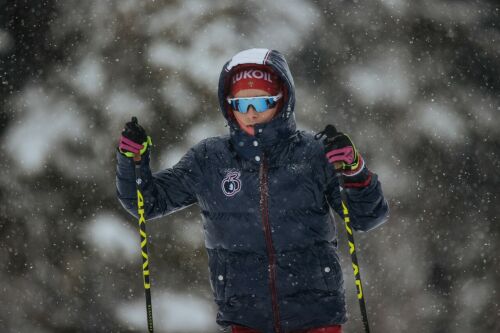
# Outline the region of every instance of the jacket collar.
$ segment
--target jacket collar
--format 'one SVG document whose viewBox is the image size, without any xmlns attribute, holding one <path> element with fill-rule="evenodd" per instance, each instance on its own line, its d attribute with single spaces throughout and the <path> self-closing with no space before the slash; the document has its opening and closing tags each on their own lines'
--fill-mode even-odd
<svg viewBox="0 0 500 333">
<path fill-rule="evenodd" d="M 239 128 L 237 124 L 230 125 L 230 140 L 233 148 L 242 158 L 259 164 L 264 155 L 276 155 L 288 141 L 296 132 L 296 125 L 294 115 L 290 114 L 287 118 L 285 115 L 280 116 L 267 123 L 255 125 L 255 136 L 250 135 Z"/>
</svg>

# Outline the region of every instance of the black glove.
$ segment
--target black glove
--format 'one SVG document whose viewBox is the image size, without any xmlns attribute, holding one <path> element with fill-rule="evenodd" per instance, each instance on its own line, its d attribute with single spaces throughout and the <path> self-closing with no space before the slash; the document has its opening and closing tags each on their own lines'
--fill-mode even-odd
<svg viewBox="0 0 500 333">
<path fill-rule="evenodd" d="M 360 166 L 361 157 L 351 139 L 346 134 L 337 131 L 333 125 L 327 125 L 324 131 L 317 134 L 317 138 L 321 134 L 319 138 L 324 135 L 327 137 L 324 140 L 326 156 L 329 162 L 333 164 L 336 170 L 349 171 L 356 171 Z"/>
<path fill-rule="evenodd" d="M 342 172 L 346 185 L 350 183 L 352 187 L 357 187 L 366 186 L 369 182 L 371 178 L 371 174 L 365 167 L 364 161 L 361 155 L 357 150 L 353 142 L 346 134 L 337 131 L 333 125 L 327 125 L 324 131 L 323 131 L 315 135 L 316 139 L 319 139 L 325 135 L 324 143 L 326 156 L 329 162 L 334 166 L 335 170 Z"/>
<path fill-rule="evenodd" d="M 139 154 L 141 155 L 145 153 L 147 149 L 152 143 L 150 137 L 146 135 L 146 132 L 143 127 L 139 125 L 136 117 L 132 117 L 131 121 L 126 123 L 124 128 L 122 131 L 119 143 L 119 151 L 123 154 L 128 157 L 134 157 Z"/>
</svg>

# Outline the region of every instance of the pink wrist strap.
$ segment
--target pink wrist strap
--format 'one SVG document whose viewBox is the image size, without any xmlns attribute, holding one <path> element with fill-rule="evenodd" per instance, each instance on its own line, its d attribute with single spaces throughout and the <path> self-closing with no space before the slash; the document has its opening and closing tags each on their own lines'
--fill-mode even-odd
<svg viewBox="0 0 500 333">
<path fill-rule="evenodd" d="M 122 150 L 131 152 L 135 154 L 139 154 L 143 146 L 142 144 L 138 144 L 127 138 L 123 136 L 120 137 L 119 145 L 119 149 Z"/>
<path fill-rule="evenodd" d="M 352 146 L 348 146 L 346 147 L 329 151 L 326 155 L 330 163 L 332 163 L 342 161 L 348 164 L 352 164 L 354 161 L 354 151 Z"/>
</svg>

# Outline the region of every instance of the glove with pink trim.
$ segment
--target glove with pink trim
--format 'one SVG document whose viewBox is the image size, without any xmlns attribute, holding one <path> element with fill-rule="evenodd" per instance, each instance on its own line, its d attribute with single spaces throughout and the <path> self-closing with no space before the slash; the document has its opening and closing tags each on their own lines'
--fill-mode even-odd
<svg viewBox="0 0 500 333">
<path fill-rule="evenodd" d="M 317 134 L 316 138 L 318 139 L 325 135 L 326 137 L 324 141 L 326 156 L 329 162 L 334 166 L 335 170 L 342 172 L 346 188 L 347 187 L 363 187 L 369 184 L 371 179 L 371 174 L 365 167 L 364 161 L 361 155 L 357 150 L 353 142 L 346 134 L 337 131 L 335 127 L 331 125 L 327 125 L 324 131 Z"/>
<path fill-rule="evenodd" d="M 124 156 L 132 158 L 143 154 L 147 151 L 148 147 L 152 145 L 152 142 L 150 137 L 146 135 L 144 128 L 138 124 L 138 121 L 136 117 L 132 117 L 131 121 L 126 123 L 121 135 L 119 142 L 119 150 Z"/>
</svg>

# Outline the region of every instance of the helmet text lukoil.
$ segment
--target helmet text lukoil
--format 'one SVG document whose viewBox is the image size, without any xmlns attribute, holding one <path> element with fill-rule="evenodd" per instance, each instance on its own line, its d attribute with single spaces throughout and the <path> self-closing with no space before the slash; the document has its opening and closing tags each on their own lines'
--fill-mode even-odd
<svg viewBox="0 0 500 333">
<path fill-rule="evenodd" d="M 234 84 L 240 80 L 243 79 L 255 79 L 269 81 L 267 82 L 273 83 L 272 79 L 271 78 L 271 73 L 256 69 L 248 69 L 250 70 L 245 70 L 238 73 L 233 76 L 232 80 L 232 84 Z"/>
</svg>

